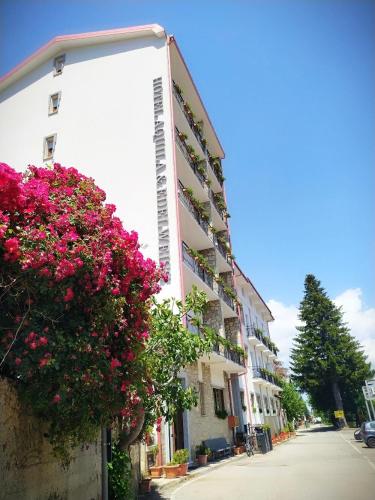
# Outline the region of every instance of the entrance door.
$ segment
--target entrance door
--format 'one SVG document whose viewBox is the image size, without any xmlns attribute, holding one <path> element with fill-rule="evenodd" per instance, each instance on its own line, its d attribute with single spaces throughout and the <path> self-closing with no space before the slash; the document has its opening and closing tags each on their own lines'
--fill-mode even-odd
<svg viewBox="0 0 375 500">
<path fill-rule="evenodd" d="M 174 450 L 176 450 L 184 448 L 184 438 L 183 417 L 183 411 L 179 410 L 174 419 Z"/>
</svg>

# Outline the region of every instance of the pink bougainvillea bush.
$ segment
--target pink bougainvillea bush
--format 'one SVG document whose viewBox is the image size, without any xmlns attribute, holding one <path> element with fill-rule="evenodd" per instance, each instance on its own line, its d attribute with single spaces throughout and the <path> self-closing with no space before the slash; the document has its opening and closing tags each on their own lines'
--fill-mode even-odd
<svg viewBox="0 0 375 500">
<path fill-rule="evenodd" d="M 114 216 L 115 207 L 105 203 L 105 193 L 95 185 L 93 180 L 82 175 L 75 168 L 65 168 L 56 163 L 52 168 L 29 167 L 23 176 L 4 163 L 0 165 L 0 373 L 13 380 L 25 402 L 30 405 L 35 413 L 50 423 L 49 436 L 57 452 L 66 452 L 66 448 L 85 441 L 96 433 L 100 425 L 109 425 L 118 414 L 127 421 L 129 428 L 136 425 L 138 403 L 152 390 L 144 372 L 142 354 L 148 337 L 150 297 L 159 291 L 159 281 L 166 278 L 162 269 L 141 254 L 136 232 L 126 232 L 118 218 Z"/>
</svg>

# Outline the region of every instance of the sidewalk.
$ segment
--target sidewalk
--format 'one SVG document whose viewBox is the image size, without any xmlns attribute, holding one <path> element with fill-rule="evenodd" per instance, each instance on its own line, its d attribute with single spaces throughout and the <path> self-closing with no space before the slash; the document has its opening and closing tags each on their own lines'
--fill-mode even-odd
<svg viewBox="0 0 375 500">
<path fill-rule="evenodd" d="M 205 466 L 198 467 L 188 472 L 187 475 L 175 479 L 155 478 L 152 479 L 152 493 L 137 496 L 139 500 L 166 500 L 170 499 L 173 492 L 180 484 L 202 476 L 211 472 L 219 468 L 237 461 L 247 456 L 245 453 L 243 454 L 221 459 L 220 461 L 209 463 Z"/>
</svg>

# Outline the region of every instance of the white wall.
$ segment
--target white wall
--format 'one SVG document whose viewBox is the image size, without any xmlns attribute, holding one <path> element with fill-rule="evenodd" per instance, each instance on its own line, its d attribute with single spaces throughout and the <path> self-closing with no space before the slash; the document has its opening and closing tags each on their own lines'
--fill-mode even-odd
<svg viewBox="0 0 375 500">
<path fill-rule="evenodd" d="M 167 295 L 180 296 L 180 286 L 174 173 L 172 161 L 168 63 L 166 42 L 165 38 L 149 37 L 71 49 L 66 52 L 66 62 L 62 75 L 53 77 L 53 59 L 43 64 L 0 94 L 0 146 L 1 160 L 11 165 L 17 170 L 24 170 L 28 164 L 43 165 L 43 138 L 56 132 L 57 138 L 54 160 L 66 166 L 74 166 L 83 173 L 94 178 L 96 182 L 107 194 L 107 201 L 117 206 L 117 214 L 122 220 L 126 229 L 138 231 L 145 255 L 158 260 L 158 242 L 156 196 L 155 148 L 153 141 L 154 129 L 153 98 L 153 79 L 162 76 L 164 91 L 164 128 L 166 140 L 167 185 L 172 281 L 162 292 Z M 48 116 L 48 96 L 61 90 L 61 103 L 58 115 Z"/>
</svg>

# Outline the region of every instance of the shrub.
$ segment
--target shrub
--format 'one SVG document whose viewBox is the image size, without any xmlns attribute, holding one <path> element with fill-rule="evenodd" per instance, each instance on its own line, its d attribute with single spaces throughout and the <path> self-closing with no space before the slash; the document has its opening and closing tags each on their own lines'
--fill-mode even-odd
<svg viewBox="0 0 375 500">
<path fill-rule="evenodd" d="M 145 375 L 143 352 L 148 337 L 150 297 L 159 291 L 159 280 L 166 277 L 153 261 L 144 258 L 140 252 L 137 234 L 124 229 L 120 220 L 114 216 L 115 207 L 105 203 L 105 193 L 95 185 L 93 180 L 82 175 L 75 169 L 56 164 L 51 168 L 30 167 L 23 176 L 4 164 L 0 164 L 0 336 L 0 367 L 3 373 L 14 381 L 24 402 L 30 406 L 36 415 L 50 421 L 49 437 L 55 451 L 67 460 L 70 447 L 93 439 L 102 425 L 109 426 L 116 417 L 121 418 L 123 425 L 130 429 L 136 425 L 140 401 L 147 398 L 153 387 Z"/>
<path fill-rule="evenodd" d="M 181 449 L 176 451 L 175 452 L 173 456 L 172 463 L 173 464 L 184 464 L 187 462 L 188 462 L 189 457 L 189 453 L 188 449 Z"/>
</svg>

